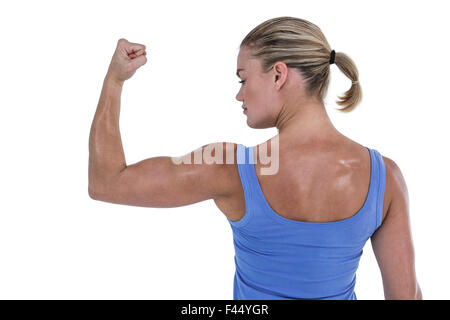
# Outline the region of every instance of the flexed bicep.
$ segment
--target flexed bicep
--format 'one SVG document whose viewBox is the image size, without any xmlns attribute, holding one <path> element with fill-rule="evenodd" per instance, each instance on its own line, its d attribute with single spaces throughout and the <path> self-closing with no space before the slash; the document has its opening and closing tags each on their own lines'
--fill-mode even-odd
<svg viewBox="0 0 450 320">
<path fill-rule="evenodd" d="M 126 167 L 111 184 L 96 194 L 93 198 L 97 200 L 121 204 L 149 207 L 179 207 L 226 195 L 229 190 L 226 182 L 227 168 L 222 155 L 225 149 L 222 142 L 203 146 L 181 157 L 173 157 L 163 156 L 146 159 Z"/>
</svg>

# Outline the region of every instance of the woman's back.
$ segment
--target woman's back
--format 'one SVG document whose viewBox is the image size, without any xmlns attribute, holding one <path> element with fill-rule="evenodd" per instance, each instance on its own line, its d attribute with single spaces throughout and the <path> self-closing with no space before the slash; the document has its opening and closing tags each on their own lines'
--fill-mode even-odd
<svg viewBox="0 0 450 320">
<path fill-rule="evenodd" d="M 329 149 L 324 155 L 315 146 L 293 157 L 297 152 L 292 148 L 284 150 L 280 146 L 279 169 L 276 175 L 257 175 L 260 166 L 254 160 L 257 153 L 256 148 L 239 145 L 237 149 L 237 167 L 244 197 L 245 214 L 237 220 L 229 220 L 233 233 L 236 271 L 234 282 L 234 299 L 357 299 L 354 290 L 357 269 L 362 250 L 367 240 L 381 224 L 385 186 L 385 167 L 381 156 L 376 150 L 365 148 L 366 154 L 360 155 L 358 149 L 356 155 L 350 156 L 339 153 L 342 148 Z M 266 186 L 275 201 L 270 204 L 262 186 Z M 306 158 L 303 162 L 298 160 L 301 154 Z M 353 201 L 361 196 L 362 202 Z M 353 203 L 357 205 L 356 209 L 351 208 Z M 341 210 L 352 210 L 343 214 Z M 291 156 L 288 161 L 286 154 Z M 368 159 L 364 165 L 364 158 Z"/>
<path fill-rule="evenodd" d="M 256 156 L 255 169 L 259 184 L 266 201 L 275 212 L 285 218 L 298 221 L 309 222 L 326 222 L 343 220 L 352 216 L 362 207 L 368 194 L 370 177 L 370 156 L 367 148 L 343 136 L 327 142 L 303 144 L 281 139 L 279 143 L 278 173 L 261 175 L 261 168 L 267 168 L 271 164 L 263 164 Z M 215 203 L 230 221 L 239 221 L 245 215 L 245 203 L 244 192 L 238 172 L 238 166 L 229 166 L 231 183 L 235 191 L 233 196 Z M 256 154 L 260 154 L 260 147 L 270 153 L 271 147 L 270 143 L 265 142 L 256 146 Z M 383 203 L 383 220 L 388 208 L 389 190 L 386 190 Z M 235 145 L 235 154 L 237 151 L 237 145 Z"/>
</svg>

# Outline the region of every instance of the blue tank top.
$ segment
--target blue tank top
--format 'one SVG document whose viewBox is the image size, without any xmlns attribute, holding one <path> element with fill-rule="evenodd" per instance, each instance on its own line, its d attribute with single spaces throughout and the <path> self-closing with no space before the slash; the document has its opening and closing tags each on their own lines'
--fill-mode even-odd
<svg viewBox="0 0 450 320">
<path fill-rule="evenodd" d="M 254 147 L 249 147 L 239 144 L 237 150 L 237 159 L 239 174 L 244 191 L 246 211 L 244 217 L 237 221 L 229 221 L 233 234 L 235 270 L 233 290 L 233 300 L 321 299 L 356 300 L 355 287 L 356 273 L 365 243 L 382 222 L 382 213 L 385 185 L 385 169 L 383 160 L 379 152 L 369 147 L 371 171 L 369 189 L 365 202 L 359 211 L 347 219 L 330 222 L 303 222 L 284 218 L 274 211 L 267 202 L 261 189 L 254 166 Z"/>
</svg>

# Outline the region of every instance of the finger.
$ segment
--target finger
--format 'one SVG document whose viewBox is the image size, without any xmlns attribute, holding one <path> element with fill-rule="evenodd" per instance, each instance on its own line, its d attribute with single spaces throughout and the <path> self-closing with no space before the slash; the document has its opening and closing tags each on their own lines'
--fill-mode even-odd
<svg viewBox="0 0 450 320">
<path fill-rule="evenodd" d="M 133 59 L 137 57 L 142 55 L 146 55 L 146 51 L 144 50 L 140 50 L 136 52 L 133 52 L 129 54 L 128 55 L 129 58 Z"/>
<path fill-rule="evenodd" d="M 146 46 L 141 44 L 135 43 L 131 43 L 127 46 L 127 50 L 128 49 L 131 51 L 138 52 L 136 51 L 145 50 L 146 48 Z"/>
<path fill-rule="evenodd" d="M 134 55 L 139 56 L 145 53 L 145 49 L 141 49 L 137 51 L 134 51 L 133 54 L 136 54 Z"/>
<path fill-rule="evenodd" d="M 133 59 L 137 57 L 138 56 L 143 55 L 145 51 L 145 49 L 141 49 L 137 50 L 128 48 L 127 47 L 126 52 L 129 58 Z"/>
<path fill-rule="evenodd" d="M 146 55 L 142 55 L 133 59 L 130 63 L 133 65 L 133 69 L 137 69 L 146 63 L 147 61 Z"/>
</svg>

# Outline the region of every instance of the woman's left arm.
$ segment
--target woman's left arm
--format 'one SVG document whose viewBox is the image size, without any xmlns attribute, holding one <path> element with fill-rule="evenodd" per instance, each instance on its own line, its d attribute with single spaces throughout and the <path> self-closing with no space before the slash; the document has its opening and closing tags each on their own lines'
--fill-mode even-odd
<svg viewBox="0 0 450 320">
<path fill-rule="evenodd" d="M 195 150 L 182 158 L 162 157 L 149 158 L 127 167 L 119 129 L 120 101 L 122 88 L 124 81 L 131 77 L 139 67 L 146 63 L 145 46 L 139 44 L 131 43 L 124 39 L 120 39 L 105 78 L 100 98 L 91 128 L 89 140 L 89 169 L 88 173 L 89 183 L 88 192 L 91 198 L 103 201 L 130 205 L 154 207 L 175 207 L 215 198 L 228 194 L 229 190 L 227 175 L 229 171 L 224 161 L 225 157 L 220 155 L 225 149 L 229 153 L 236 151 L 236 144 L 222 143 L 209 144 Z M 201 159 L 201 163 L 189 163 L 190 157 L 198 159 L 199 154 Z M 212 153 L 215 159 L 205 159 L 205 156 L 211 158 Z"/>
</svg>

